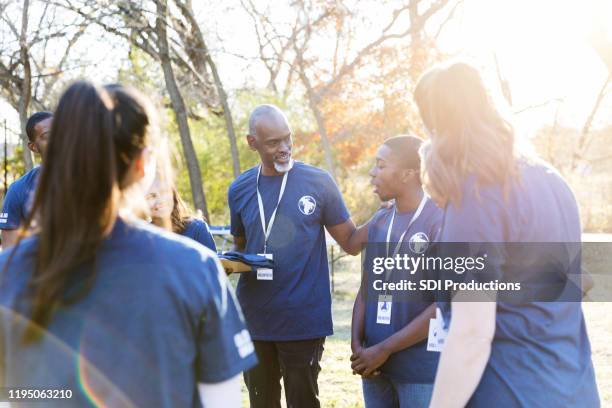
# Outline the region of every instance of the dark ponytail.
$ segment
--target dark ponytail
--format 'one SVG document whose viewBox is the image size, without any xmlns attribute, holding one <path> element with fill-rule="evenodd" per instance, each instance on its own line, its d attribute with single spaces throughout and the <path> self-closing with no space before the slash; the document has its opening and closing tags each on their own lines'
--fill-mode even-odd
<svg viewBox="0 0 612 408">
<path fill-rule="evenodd" d="M 121 187 L 125 187 L 125 175 L 135 156 L 145 148 L 148 142 L 147 137 L 147 129 L 150 124 L 150 112 L 148 112 L 148 102 L 140 93 L 133 89 L 124 87 L 117 84 L 111 84 L 104 87 L 113 101 L 114 107 L 112 112 L 115 126 L 114 136 L 117 153 L 117 168 L 118 178 L 121 182 Z"/>
<path fill-rule="evenodd" d="M 71 302 L 86 293 L 93 284 L 95 277 L 96 253 L 102 241 L 112 228 L 118 210 L 119 200 L 129 167 L 146 144 L 146 127 L 149 122 L 132 103 L 123 102 L 116 91 L 112 98 L 107 91 L 88 82 L 76 82 L 67 89 L 60 99 L 54 118 L 44 166 L 42 167 L 30 215 L 23 228 L 28 229 L 36 219 L 35 229 L 39 234 L 34 271 L 30 284 L 32 300 L 31 322 L 23 337 L 26 342 L 34 341 L 40 337 L 40 328 L 46 328 L 57 307 Z M 76 276 L 76 272 L 85 266 L 88 274 Z"/>
</svg>

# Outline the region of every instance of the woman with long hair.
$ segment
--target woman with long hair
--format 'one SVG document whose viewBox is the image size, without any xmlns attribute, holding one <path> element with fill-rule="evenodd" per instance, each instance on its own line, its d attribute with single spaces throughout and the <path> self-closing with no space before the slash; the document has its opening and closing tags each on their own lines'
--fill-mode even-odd
<svg viewBox="0 0 612 408">
<path fill-rule="evenodd" d="M 449 304 L 442 304 L 445 325 L 450 323 L 445 345 L 439 362 L 431 407 L 481 407 L 570 406 L 595 407 L 599 405 L 589 342 L 580 303 L 579 290 L 573 291 L 569 274 L 580 274 L 579 249 L 581 230 L 577 205 L 572 192 L 561 176 L 546 163 L 518 152 L 513 127 L 499 112 L 486 88 L 478 70 L 463 62 L 432 69 L 421 78 L 415 91 L 415 98 L 430 139 L 422 148 L 422 176 L 425 189 L 444 211 L 444 220 L 440 235 L 441 250 L 457 254 L 457 248 L 462 248 L 461 256 L 488 256 L 483 273 L 466 273 L 453 279 L 472 279 L 478 283 L 518 280 L 525 289 L 513 294 L 495 290 L 481 292 L 457 291 Z"/>
<path fill-rule="evenodd" d="M 175 186 L 170 186 L 159 178 L 158 176 L 146 196 L 151 215 L 152 223 L 161 227 L 166 228 L 177 234 L 190 238 L 216 252 L 216 245 L 206 221 L 194 215 L 187 205 L 182 199 L 178 191 Z"/>
<path fill-rule="evenodd" d="M 130 202 L 128 190 L 140 191 L 142 203 L 150 176 L 154 133 L 150 132 L 153 118 L 143 97 L 134 91 L 117 87 L 107 90 L 86 82 L 75 82 L 61 96 L 54 117 L 51 134 L 31 212 L 24 229 L 32 227 L 30 236 L 19 241 L 14 249 L 0 254 L 0 377 L 4 389 L 23 388 L 63 391 L 44 395 L 48 404 L 62 406 L 164 406 L 221 406 L 220 390 L 224 406 L 239 406 L 240 396 L 238 374 L 255 363 L 256 358 L 238 306 L 218 261 L 210 251 L 188 240 L 125 214 Z"/>
</svg>

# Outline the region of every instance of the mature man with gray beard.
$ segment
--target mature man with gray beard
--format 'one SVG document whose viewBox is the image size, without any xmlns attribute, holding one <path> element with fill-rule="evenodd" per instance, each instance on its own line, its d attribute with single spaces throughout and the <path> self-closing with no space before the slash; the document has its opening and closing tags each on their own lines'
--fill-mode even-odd
<svg viewBox="0 0 612 408">
<path fill-rule="evenodd" d="M 259 105 L 250 115 L 247 141 L 251 149 L 258 152 L 262 163 L 241 174 L 229 187 L 228 198 L 231 215 L 231 232 L 234 237 L 237 249 L 250 253 L 264 254 L 274 261 L 274 269 L 259 269 L 251 273 L 242 274 L 238 283 L 237 292 L 259 359 L 259 365 L 245 373 L 245 381 L 249 392 L 251 407 L 280 407 L 281 376 L 284 380 L 287 407 L 320 407 L 317 381 L 325 338 L 333 333 L 330 286 L 324 227 L 345 251 L 356 255 L 360 250 L 360 234 L 368 231 L 355 228 L 337 186 L 330 174 L 323 170 L 292 159 L 292 133 L 283 111 L 272 105 Z"/>
</svg>

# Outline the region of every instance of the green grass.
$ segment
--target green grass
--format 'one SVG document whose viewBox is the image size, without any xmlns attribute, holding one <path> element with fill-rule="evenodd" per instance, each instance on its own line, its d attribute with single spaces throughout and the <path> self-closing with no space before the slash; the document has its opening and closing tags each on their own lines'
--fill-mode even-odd
<svg viewBox="0 0 612 408">
<path fill-rule="evenodd" d="M 346 257 L 336 263 L 336 272 L 334 277 L 335 289 L 333 296 L 334 335 L 326 339 L 325 350 L 321 364 L 322 370 L 319 377 L 320 399 L 323 407 L 362 407 L 363 403 L 360 378 L 352 375 L 350 367 L 350 331 L 352 307 L 355 295 L 359 287 L 360 273 L 358 257 Z M 594 302 L 583 303 L 583 308 L 593 353 L 592 357 L 595 369 L 602 407 L 612 407 L 612 303 Z M 243 406 L 248 407 L 248 393 L 243 385 Z"/>
</svg>

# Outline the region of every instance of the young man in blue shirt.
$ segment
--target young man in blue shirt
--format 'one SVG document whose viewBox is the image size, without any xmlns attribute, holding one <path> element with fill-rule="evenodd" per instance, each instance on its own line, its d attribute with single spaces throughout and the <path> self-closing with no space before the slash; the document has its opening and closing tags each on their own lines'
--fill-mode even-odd
<svg viewBox="0 0 612 408">
<path fill-rule="evenodd" d="M 251 407 L 280 407 L 280 378 L 284 378 L 286 405 L 294 407 L 319 407 L 317 380 L 325 337 L 333 333 L 330 286 L 325 237 L 325 228 L 345 251 L 354 254 L 360 252 L 352 244 L 358 233 L 334 181 L 326 171 L 292 159 L 292 134 L 285 115 L 274 105 L 260 105 L 252 113 L 249 120 L 248 144 L 261 157 L 261 164 L 246 171 L 233 182 L 229 189 L 228 195 L 231 217 L 231 232 L 234 237 L 237 250 L 255 254 L 264 254 L 274 260 L 274 269 L 260 269 L 252 273 L 242 274 L 238 283 L 237 292 L 261 364 L 244 374 L 249 393 Z"/>
<path fill-rule="evenodd" d="M 21 223 L 27 215 L 28 211 L 30 197 L 35 188 L 37 177 L 41 166 L 36 166 L 19 179 L 12 183 L 5 195 L 0 220 L 1 239 L 2 247 L 6 248 L 13 245 L 17 239 L 17 231 Z M 26 133 L 29 141 L 28 147 L 34 154 L 42 156 L 46 147 L 52 123 L 52 113 L 44 111 L 33 114 L 26 123 Z"/>
<path fill-rule="evenodd" d="M 353 313 L 351 346 L 353 353 L 351 357 L 353 372 L 362 376 L 364 400 L 366 408 L 427 407 L 431 398 L 439 355 L 434 351 L 428 351 L 426 341 L 430 319 L 435 317 L 435 301 L 418 295 L 411 296 L 404 293 L 376 290 L 375 281 L 398 282 L 408 279 L 422 279 L 425 271 L 417 271 L 413 276 L 409 271 L 397 270 L 385 271 L 381 274 L 372 268 L 374 257 L 389 258 L 399 254 L 413 257 L 427 254 L 438 233 L 442 220 L 442 211 L 424 193 L 421 184 L 419 151 L 421 140 L 412 136 L 398 136 L 386 140 L 376 153 L 376 165 L 370 170 L 371 181 L 375 188 L 375 192 L 382 201 L 394 200 L 392 207 L 379 209 L 369 222 L 362 285 L 356 298 Z M 381 295 L 384 299 L 381 307 Z"/>
</svg>

